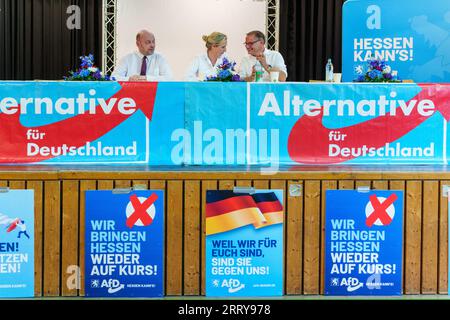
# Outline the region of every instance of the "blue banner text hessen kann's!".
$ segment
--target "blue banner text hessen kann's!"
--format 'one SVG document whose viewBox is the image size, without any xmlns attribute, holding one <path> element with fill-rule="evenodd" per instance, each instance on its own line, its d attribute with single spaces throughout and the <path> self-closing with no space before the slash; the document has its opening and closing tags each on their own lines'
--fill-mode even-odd
<svg viewBox="0 0 450 320">
<path fill-rule="evenodd" d="M 355 80 L 365 66 L 365 62 L 371 58 L 381 59 L 387 61 L 391 68 L 398 71 L 398 76 L 402 79 L 410 79 L 416 82 L 450 82 L 450 0 L 434 0 L 428 3 L 422 0 L 379 0 L 375 1 L 359 0 L 347 0 L 343 6 L 343 46 L 342 63 L 343 81 L 348 82 Z"/>
<path fill-rule="evenodd" d="M 351 190 L 326 190 L 325 280 L 325 295 L 400 295 L 402 291 L 403 204 L 403 191 L 378 191 L 362 192 Z"/>
<path fill-rule="evenodd" d="M 7 298 L 34 297 L 34 190 L 11 190 L 9 191 L 0 193 L 0 297 Z"/>
<path fill-rule="evenodd" d="M 164 192 L 159 190 L 135 191 L 130 193 L 116 194 L 111 191 L 86 191 L 85 287 L 86 297 L 162 297 L 164 292 L 163 284 L 164 274 L 163 264 L 164 258 Z"/>
<path fill-rule="evenodd" d="M 283 210 L 282 202 L 283 196 L 282 190 L 257 190 L 255 194 L 235 193 L 231 191 L 207 191 L 206 212 L 206 295 L 220 297 L 267 296 L 281 296 L 283 292 Z"/>
</svg>

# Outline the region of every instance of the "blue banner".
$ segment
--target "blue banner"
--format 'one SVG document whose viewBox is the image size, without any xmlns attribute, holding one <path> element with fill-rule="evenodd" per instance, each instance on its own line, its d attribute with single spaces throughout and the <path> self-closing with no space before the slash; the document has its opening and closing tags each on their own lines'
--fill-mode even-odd
<svg viewBox="0 0 450 320">
<path fill-rule="evenodd" d="M 246 141 L 247 119 L 246 109 L 247 101 L 247 85 L 243 83 L 231 83 L 211 82 L 209 83 L 186 83 L 186 124 L 184 129 L 176 135 L 177 139 L 173 151 L 174 158 L 188 165 L 243 165 L 247 163 L 247 148 Z"/>
<path fill-rule="evenodd" d="M 283 292 L 283 194 L 282 190 L 258 190 L 255 194 L 235 193 L 231 191 L 207 191 L 206 218 L 206 296 L 232 297 L 243 296 L 281 296 Z"/>
<path fill-rule="evenodd" d="M 162 84 L 146 82 L 141 83 L 123 82 L 0 82 L 0 113 L 2 144 L 0 152 L 0 163 L 79 164 L 171 164 L 170 154 L 166 148 L 173 130 L 184 125 L 184 85 L 175 83 Z"/>
<path fill-rule="evenodd" d="M 164 295 L 164 271 L 163 267 L 164 255 L 164 191 L 136 191 L 124 194 L 115 194 L 111 191 L 86 191 L 85 289 L 85 296 L 90 297 L 159 297 Z"/>
<path fill-rule="evenodd" d="M 320 84 L 257 84 L 250 86 L 250 102 L 248 115 L 251 133 L 249 137 L 250 163 L 275 166 L 277 163 L 285 165 L 294 164 L 355 164 L 418 163 L 422 164 L 447 163 L 447 153 L 445 149 L 447 138 L 448 101 L 440 96 L 444 91 L 437 94 L 437 88 L 432 86 L 411 84 L 379 84 L 375 85 L 339 84 L 330 85 Z"/>
<path fill-rule="evenodd" d="M 355 80 L 358 75 L 358 70 L 371 57 L 385 60 L 398 74 L 401 79 L 410 79 L 416 82 L 450 82 L 450 2 L 446 0 L 434 0 L 427 5 L 423 0 L 379 0 L 375 1 L 359 0 L 349 0 L 344 3 L 343 10 L 343 59 L 342 64 L 343 80 L 347 82 Z"/>
<path fill-rule="evenodd" d="M 379 191 L 361 192 L 353 190 L 326 190 L 325 267 L 325 295 L 400 295 L 402 291 L 403 206 L 403 191 Z"/>
<path fill-rule="evenodd" d="M 177 82 L 159 83 L 106 83 L 0 82 L 0 134 L 3 138 L 0 153 L 0 163 L 67 164 L 131 164 L 181 166 L 185 165 L 224 166 L 258 165 L 269 171 L 276 171 L 280 165 L 315 164 L 448 164 L 447 124 L 450 119 L 450 85 L 434 84 L 359 84 L 213 83 L 181 83 Z"/>
<path fill-rule="evenodd" d="M 0 297 L 16 298 L 23 297 L 34 297 L 34 190 L 11 190 L 7 192 L 0 193 Z"/>
</svg>

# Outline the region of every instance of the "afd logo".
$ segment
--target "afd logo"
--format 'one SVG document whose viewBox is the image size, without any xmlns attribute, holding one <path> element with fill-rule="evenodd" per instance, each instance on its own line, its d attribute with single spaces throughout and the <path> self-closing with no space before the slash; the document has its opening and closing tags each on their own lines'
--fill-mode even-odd
<svg viewBox="0 0 450 320">
<path fill-rule="evenodd" d="M 347 278 L 343 278 L 341 281 L 340 285 L 342 286 L 346 286 L 348 292 L 353 292 L 363 287 L 364 284 L 360 282 L 357 278 L 349 277 Z"/>
<path fill-rule="evenodd" d="M 235 279 L 226 279 L 222 281 L 222 283 L 221 287 L 224 288 L 228 288 L 228 292 L 232 294 L 237 292 L 245 288 L 245 284 L 241 284 L 241 283 L 239 280 Z"/>
<path fill-rule="evenodd" d="M 124 284 L 121 284 L 119 280 L 113 279 L 106 279 L 101 282 L 101 288 L 108 288 L 108 293 L 110 294 L 114 294 L 120 291 L 125 288 Z"/>
</svg>

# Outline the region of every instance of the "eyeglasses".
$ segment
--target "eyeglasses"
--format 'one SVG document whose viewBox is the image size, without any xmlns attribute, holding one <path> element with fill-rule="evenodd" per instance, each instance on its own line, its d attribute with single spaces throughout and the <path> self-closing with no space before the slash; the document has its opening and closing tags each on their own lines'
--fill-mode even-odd
<svg viewBox="0 0 450 320">
<path fill-rule="evenodd" d="M 252 46 L 257 42 L 261 41 L 261 39 L 257 39 L 259 40 L 256 40 L 252 42 L 244 42 L 243 44 L 246 46 Z"/>
</svg>

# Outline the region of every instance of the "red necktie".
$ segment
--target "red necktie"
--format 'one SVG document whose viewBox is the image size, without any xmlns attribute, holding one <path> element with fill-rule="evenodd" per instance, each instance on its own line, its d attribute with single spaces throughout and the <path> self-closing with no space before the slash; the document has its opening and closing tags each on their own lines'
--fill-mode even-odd
<svg viewBox="0 0 450 320">
<path fill-rule="evenodd" d="M 144 55 L 141 69 L 141 71 L 140 75 L 143 76 L 145 76 L 147 72 L 147 57 L 145 56 Z"/>
</svg>

